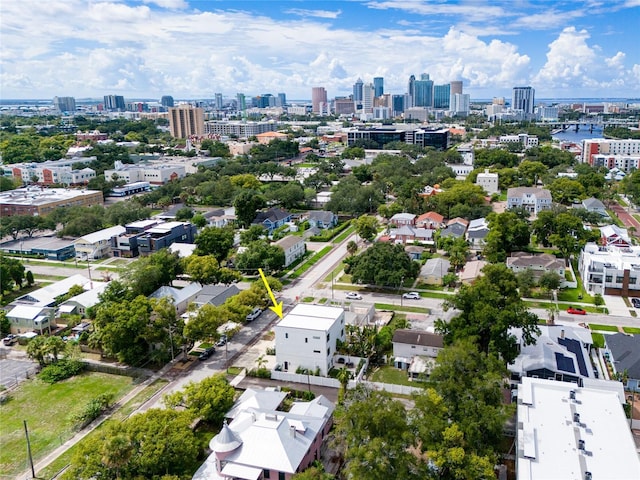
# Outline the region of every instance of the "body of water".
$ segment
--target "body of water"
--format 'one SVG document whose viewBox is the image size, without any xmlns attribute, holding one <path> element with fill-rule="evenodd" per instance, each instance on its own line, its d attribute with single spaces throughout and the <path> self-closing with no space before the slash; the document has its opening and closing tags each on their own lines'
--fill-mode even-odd
<svg viewBox="0 0 640 480">
<path fill-rule="evenodd" d="M 599 138 L 603 138 L 603 127 L 594 127 L 592 132 L 590 132 L 589 128 L 582 125 L 577 133 L 574 128 L 570 128 L 564 131 L 552 136 L 553 140 L 574 142 L 580 144 L 584 139 Z"/>
</svg>

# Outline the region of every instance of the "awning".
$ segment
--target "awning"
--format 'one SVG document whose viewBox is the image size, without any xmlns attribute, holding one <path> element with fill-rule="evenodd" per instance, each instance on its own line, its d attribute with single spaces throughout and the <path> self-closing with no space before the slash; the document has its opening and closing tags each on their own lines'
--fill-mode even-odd
<svg viewBox="0 0 640 480">
<path fill-rule="evenodd" d="M 224 467 L 221 472 L 224 475 L 245 480 L 258 480 L 263 472 L 263 469 L 258 468 L 250 466 L 233 463 L 227 463 Z"/>
</svg>

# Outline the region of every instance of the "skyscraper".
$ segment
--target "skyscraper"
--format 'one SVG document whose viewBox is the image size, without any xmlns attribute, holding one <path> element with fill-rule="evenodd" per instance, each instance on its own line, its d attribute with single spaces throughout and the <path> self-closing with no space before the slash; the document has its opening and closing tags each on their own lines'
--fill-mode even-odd
<svg viewBox="0 0 640 480">
<path fill-rule="evenodd" d="M 407 90 L 408 96 L 409 96 L 409 100 L 408 104 L 405 104 L 405 109 L 408 108 L 413 107 L 415 104 L 415 76 L 411 75 L 409 79 Z"/>
<path fill-rule="evenodd" d="M 237 110 L 238 112 L 242 112 L 242 116 L 244 116 L 244 112 L 246 111 L 246 99 L 245 94 L 241 93 L 237 93 Z"/>
<path fill-rule="evenodd" d="M 516 110 L 522 110 L 526 114 L 533 114 L 534 110 L 535 98 L 535 91 L 532 87 L 529 86 L 525 87 L 514 87 L 513 89 L 511 109 Z"/>
<path fill-rule="evenodd" d="M 416 80 L 414 83 L 414 87 L 413 106 L 420 107 L 433 107 L 433 81 L 430 79 L 428 74 L 423 73 L 420 80 Z"/>
<path fill-rule="evenodd" d="M 363 99 L 363 82 L 359 77 L 353 87 L 353 101 L 356 103 L 361 103 Z"/>
<path fill-rule="evenodd" d="M 452 111 L 454 115 L 465 116 L 469 114 L 470 106 L 470 94 L 462 94 L 456 93 L 451 95 L 452 103 L 450 106 L 450 110 Z"/>
<path fill-rule="evenodd" d="M 392 95 L 392 115 L 397 116 L 401 115 L 404 111 L 405 107 L 405 99 L 408 98 L 408 95 Z"/>
<path fill-rule="evenodd" d="M 373 80 L 374 89 L 374 93 L 375 97 L 379 97 L 383 95 L 384 91 L 384 81 L 383 77 L 374 77 Z"/>
<path fill-rule="evenodd" d="M 75 112 L 76 108 L 76 103 L 74 97 L 59 97 L 55 96 L 53 99 L 53 105 L 55 109 L 59 112 Z"/>
<path fill-rule="evenodd" d="M 169 108 L 169 124 L 171 135 L 175 138 L 187 138 L 193 135 L 204 135 L 204 116 L 203 109 L 194 107 L 191 105 L 180 105 L 176 107 Z"/>
<path fill-rule="evenodd" d="M 125 111 L 126 107 L 125 102 L 123 96 L 115 95 L 104 95 L 104 106 L 105 110 L 116 111 Z"/>
<path fill-rule="evenodd" d="M 281 107 L 285 107 L 286 105 L 286 94 L 284 93 L 278 93 L 277 96 L 278 99 L 276 105 Z"/>
<path fill-rule="evenodd" d="M 439 109 L 448 109 L 450 105 L 451 88 L 450 84 L 446 84 L 442 85 L 435 85 L 433 91 L 434 91 L 433 100 L 433 104 L 434 108 Z"/>
<path fill-rule="evenodd" d="M 321 114 L 327 111 L 327 93 L 324 87 L 312 87 L 312 112 L 317 114 Z"/>
<path fill-rule="evenodd" d="M 223 109 L 223 97 L 222 93 L 215 93 L 215 109 L 218 110 L 218 111 Z"/>
<path fill-rule="evenodd" d="M 174 101 L 173 97 L 169 95 L 164 95 L 166 96 L 162 96 L 160 102 L 162 106 L 167 108 L 175 106 L 174 105 Z"/>
</svg>

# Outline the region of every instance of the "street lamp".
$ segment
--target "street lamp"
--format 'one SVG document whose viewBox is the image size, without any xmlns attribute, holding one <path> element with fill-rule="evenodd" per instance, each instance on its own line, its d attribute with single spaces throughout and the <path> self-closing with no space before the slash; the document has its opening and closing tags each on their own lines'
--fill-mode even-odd
<svg viewBox="0 0 640 480">
<path fill-rule="evenodd" d="M 400 286 L 399 284 L 398 292 L 400 295 L 400 305 L 402 308 L 403 304 L 403 297 L 401 293 L 401 289 L 403 284 L 404 278 L 404 276 L 402 276 L 401 279 Z"/>
</svg>

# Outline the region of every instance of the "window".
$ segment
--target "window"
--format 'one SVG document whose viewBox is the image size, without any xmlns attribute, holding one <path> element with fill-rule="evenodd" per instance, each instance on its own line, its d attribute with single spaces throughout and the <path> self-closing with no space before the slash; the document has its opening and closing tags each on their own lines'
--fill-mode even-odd
<svg viewBox="0 0 640 480">
<path fill-rule="evenodd" d="M 313 350 L 313 354 L 314 353 L 320 354 L 322 352 L 319 350 Z"/>
<path fill-rule="evenodd" d="M 268 469 L 264 469 L 263 472 L 263 478 L 266 479 L 270 479 L 270 470 Z"/>
<path fill-rule="evenodd" d="M 607 275 L 605 278 L 605 282 L 609 283 L 612 282 L 612 277 L 611 275 Z"/>
<path fill-rule="evenodd" d="M 288 339 L 288 333 L 285 333 L 285 338 Z"/>
<path fill-rule="evenodd" d="M 635 285 L 637 281 L 637 278 L 635 277 L 630 277 L 629 280 L 629 284 Z"/>
<path fill-rule="evenodd" d="M 278 480 L 285 480 L 285 473 L 283 472 L 278 472 Z"/>
<path fill-rule="evenodd" d="M 330 340 L 330 333 L 327 333 L 326 340 L 328 343 Z"/>
<path fill-rule="evenodd" d="M 616 283 L 622 283 L 623 281 L 623 276 L 616 276 Z"/>
<path fill-rule="evenodd" d="M 308 343 L 308 339 L 309 338 L 305 337 L 305 343 Z"/>
</svg>

